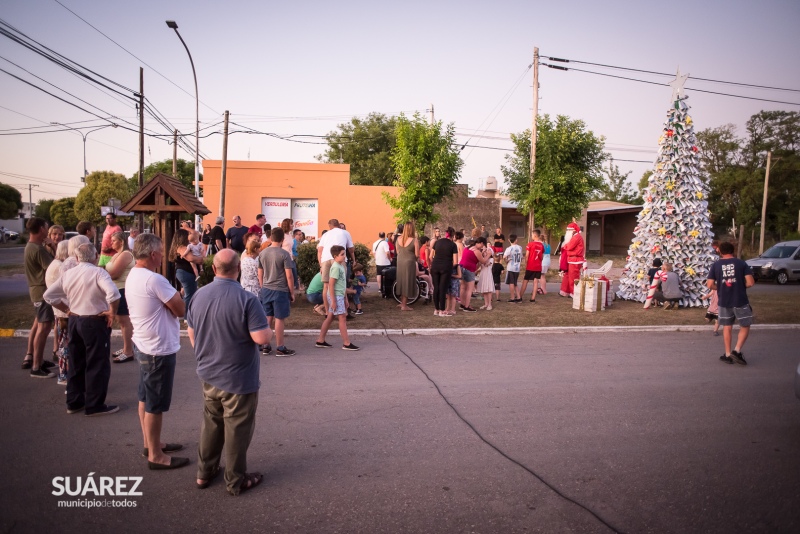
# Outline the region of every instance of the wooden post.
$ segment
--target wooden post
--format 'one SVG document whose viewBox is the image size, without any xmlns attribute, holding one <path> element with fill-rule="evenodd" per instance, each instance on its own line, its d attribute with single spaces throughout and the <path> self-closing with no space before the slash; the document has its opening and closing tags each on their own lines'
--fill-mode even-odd
<svg viewBox="0 0 800 534">
<path fill-rule="evenodd" d="M 741 258 L 742 249 L 743 245 L 744 233 L 744 225 L 740 225 L 739 232 L 739 236 L 737 248 L 737 258 Z"/>
<path fill-rule="evenodd" d="M 767 160 L 763 195 L 761 219 L 760 237 L 759 254 L 760 256 L 764 250 L 764 245 L 766 221 L 766 214 L 768 190 L 769 175 L 771 159 L 771 150 L 767 155 Z"/>
</svg>

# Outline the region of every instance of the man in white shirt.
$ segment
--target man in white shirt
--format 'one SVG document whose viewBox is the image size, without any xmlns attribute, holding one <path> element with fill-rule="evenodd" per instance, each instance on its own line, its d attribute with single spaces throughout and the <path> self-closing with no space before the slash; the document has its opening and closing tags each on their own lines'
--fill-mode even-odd
<svg viewBox="0 0 800 534">
<path fill-rule="evenodd" d="M 129 233 L 128 242 L 128 247 L 130 251 L 132 251 L 134 246 L 135 239 L 139 234 L 139 232 L 137 228 L 132 228 Z"/>
<path fill-rule="evenodd" d="M 173 469 L 188 465 L 189 458 L 169 457 L 165 453 L 183 449 L 181 444 L 161 443 L 163 415 L 170 408 L 176 362 L 176 355 L 180 348 L 179 318 L 185 314 L 185 305 L 180 295 L 164 277 L 154 271 L 161 265 L 164 249 L 161 239 L 153 234 L 142 234 L 135 239 L 133 254 L 136 263 L 126 279 L 125 292 L 133 328 L 134 355 L 139 363 L 140 375 L 138 391 L 140 424 L 142 429 L 144 446 L 142 455 L 148 457 L 148 465 L 151 470 Z"/>
<path fill-rule="evenodd" d="M 318 260 L 322 276 L 323 288 L 323 298 L 326 309 L 328 309 L 327 298 L 330 266 L 334 262 L 330 250 L 332 246 L 337 245 L 344 247 L 347 253 L 349 259 L 348 270 L 348 280 L 350 277 L 350 270 L 355 262 L 354 251 L 354 245 L 350 233 L 346 230 L 340 228 L 340 222 L 336 219 L 330 219 L 328 223 L 329 230 L 318 240 L 317 251 Z"/>
<path fill-rule="evenodd" d="M 389 247 L 384 232 L 379 232 L 379 239 L 374 242 L 372 246 L 372 250 L 371 254 L 375 259 L 378 286 L 383 294 L 382 276 L 385 269 L 391 265 L 391 256 Z"/>
<path fill-rule="evenodd" d="M 104 415 L 118 412 L 119 406 L 105 404 L 110 376 L 110 341 L 111 325 L 119 303 L 120 294 L 107 271 L 96 266 L 97 256 L 95 247 L 91 244 L 83 244 L 76 249 L 76 256 L 79 262 L 78 266 L 67 271 L 44 293 L 44 300 L 61 311 L 69 314 L 68 325 L 68 346 L 67 413 L 77 413 L 84 410 L 86 416 Z"/>
</svg>

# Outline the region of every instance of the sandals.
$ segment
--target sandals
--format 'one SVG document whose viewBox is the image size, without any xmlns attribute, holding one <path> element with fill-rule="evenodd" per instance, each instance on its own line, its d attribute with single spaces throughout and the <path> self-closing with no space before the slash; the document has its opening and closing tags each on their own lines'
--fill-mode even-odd
<svg viewBox="0 0 800 534">
<path fill-rule="evenodd" d="M 133 361 L 134 357 L 134 355 L 129 355 L 122 353 L 120 353 L 120 354 L 116 356 L 111 360 L 115 363 L 122 363 L 128 361 Z"/>
<path fill-rule="evenodd" d="M 197 482 L 196 485 L 197 489 L 203 490 L 209 487 L 211 483 L 215 480 L 222 470 L 218 464 L 216 467 L 208 479 L 207 479 L 202 482 Z"/>
<path fill-rule="evenodd" d="M 123 354 L 124 354 L 124 349 L 119 349 L 113 353 L 113 356 L 119 356 Z"/>
<path fill-rule="evenodd" d="M 21 369 L 27 370 L 32 368 L 33 359 L 33 355 L 31 354 L 26 354 L 21 366 Z"/>
<path fill-rule="evenodd" d="M 246 473 L 242 482 L 239 488 L 239 493 L 237 494 L 231 493 L 231 495 L 236 496 L 240 494 L 250 490 L 257 486 L 262 482 L 263 478 L 262 474 L 255 472 L 257 473 Z"/>
</svg>

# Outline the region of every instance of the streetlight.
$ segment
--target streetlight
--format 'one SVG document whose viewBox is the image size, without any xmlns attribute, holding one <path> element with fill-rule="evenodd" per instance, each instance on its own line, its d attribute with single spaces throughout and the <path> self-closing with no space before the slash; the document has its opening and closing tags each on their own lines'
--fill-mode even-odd
<svg viewBox="0 0 800 534">
<path fill-rule="evenodd" d="M 199 200 L 199 99 L 198 86 L 196 72 L 192 57 L 187 45 L 178 31 L 178 27 L 176 21 L 166 21 L 167 26 L 175 31 L 188 54 L 193 73 L 195 89 L 196 105 L 196 137 L 195 141 L 196 145 L 195 162 L 195 195 Z M 200 220 L 199 215 L 195 215 L 195 228 L 199 228 Z"/>
<path fill-rule="evenodd" d="M 56 125 L 64 127 L 68 129 L 73 130 L 80 134 L 83 139 L 83 161 L 84 171 L 82 180 L 85 184 L 85 179 L 88 174 L 86 162 L 86 141 L 89 134 L 96 131 L 109 127 L 113 127 L 115 128 L 119 125 L 112 123 L 96 128 L 90 130 L 85 133 L 78 129 L 74 128 L 62 123 L 56 122 L 52 122 L 49 124 L 56 126 Z"/>
</svg>

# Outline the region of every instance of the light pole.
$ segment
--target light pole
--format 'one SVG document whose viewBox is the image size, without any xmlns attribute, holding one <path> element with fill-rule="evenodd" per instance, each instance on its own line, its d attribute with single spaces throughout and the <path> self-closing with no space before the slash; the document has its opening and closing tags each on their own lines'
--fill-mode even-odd
<svg viewBox="0 0 800 534">
<path fill-rule="evenodd" d="M 51 122 L 50 125 L 56 125 L 64 127 L 68 129 L 73 130 L 80 134 L 83 139 L 83 163 L 84 171 L 82 180 L 85 184 L 85 179 L 88 174 L 86 162 L 86 141 L 89 134 L 96 131 L 109 127 L 117 128 L 117 124 L 113 123 L 109 124 L 96 128 L 90 130 L 84 133 L 80 130 L 69 126 L 65 124 L 57 122 Z"/>
<path fill-rule="evenodd" d="M 178 31 L 178 27 L 176 21 L 166 21 L 167 26 L 175 31 L 188 54 L 193 73 L 195 89 L 196 105 L 196 113 L 195 166 L 195 195 L 199 200 L 199 99 L 198 86 L 196 72 L 192 57 L 187 45 Z M 200 220 L 199 215 L 195 215 L 195 229 L 198 229 Z"/>
</svg>

